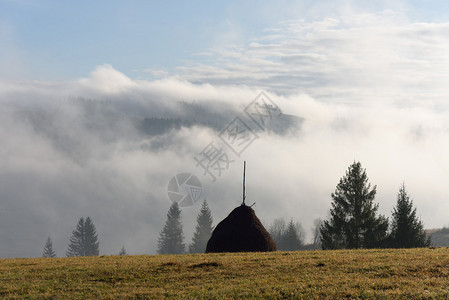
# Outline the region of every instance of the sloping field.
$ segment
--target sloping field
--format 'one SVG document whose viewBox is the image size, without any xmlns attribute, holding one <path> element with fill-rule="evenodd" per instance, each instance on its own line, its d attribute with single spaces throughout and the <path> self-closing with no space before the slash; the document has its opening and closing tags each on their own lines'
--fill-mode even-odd
<svg viewBox="0 0 449 300">
<path fill-rule="evenodd" d="M 50 298 L 156 298 L 171 297 L 206 298 L 324 298 L 449 298 L 449 248 L 437 248 L 435 249 L 314 251 L 257 253 L 139 256 L 111 256 L 72 258 L 0 259 L 0 298 Z"/>
</svg>

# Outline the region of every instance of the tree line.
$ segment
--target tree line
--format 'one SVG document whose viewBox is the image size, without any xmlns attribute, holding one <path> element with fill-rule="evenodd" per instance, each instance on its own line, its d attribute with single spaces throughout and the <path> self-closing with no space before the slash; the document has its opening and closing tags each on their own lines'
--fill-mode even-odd
<svg viewBox="0 0 449 300">
<path fill-rule="evenodd" d="M 70 238 L 68 248 L 66 252 L 66 257 L 89 256 L 95 256 L 99 255 L 99 246 L 98 235 L 95 226 L 92 221 L 90 217 L 85 218 L 80 218 Z M 56 257 L 56 253 L 53 248 L 52 238 L 48 237 L 43 251 L 43 257 Z M 124 248 L 121 249 L 125 252 Z"/>
<path fill-rule="evenodd" d="M 312 244 L 305 245 L 305 232 L 300 223 L 291 219 L 288 223 L 282 218 L 275 219 L 273 223 L 268 227 L 268 231 L 281 251 L 291 251 L 305 249 L 348 249 L 371 248 L 401 248 L 424 247 L 429 246 L 431 242 L 426 236 L 423 222 L 418 218 L 416 210 L 406 190 L 405 184 L 401 184 L 397 197 L 396 205 L 393 209 L 391 222 L 384 216 L 377 213 L 379 205 L 374 202 L 377 186 L 371 186 L 365 169 L 363 169 L 360 162 L 353 162 L 337 185 L 334 193 L 330 194 L 332 199 L 329 220 L 315 219 L 312 230 L 313 238 Z M 181 210 L 177 204 L 173 203 L 167 214 L 167 220 L 158 240 L 158 254 L 177 254 L 186 253 L 181 218 Z M 205 199 L 202 208 L 198 216 L 196 230 L 188 252 L 193 253 L 203 253 L 213 230 L 212 224 L 213 220 Z"/>
<path fill-rule="evenodd" d="M 303 249 L 348 249 L 371 248 L 401 248 L 424 247 L 429 246 L 431 242 L 426 236 L 423 222 L 418 218 L 416 210 L 406 190 L 405 183 L 401 185 L 397 195 L 396 204 L 393 209 L 391 222 L 385 216 L 378 214 L 379 205 L 374 202 L 378 186 L 371 186 L 365 169 L 363 169 L 360 162 L 355 162 L 350 165 L 345 174 L 340 180 L 331 196 L 331 201 L 330 217 L 326 220 L 316 219 L 312 228 L 313 240 L 311 245 L 304 245 L 305 233 L 301 224 L 291 219 L 288 223 L 282 218 L 275 219 L 272 224 L 268 227 L 268 231 L 280 250 L 285 251 L 293 251 Z M 168 211 L 165 224 L 159 235 L 157 249 L 157 254 L 204 253 L 208 241 L 212 234 L 213 228 L 213 218 L 205 198 L 197 218 L 197 223 L 191 243 L 187 246 L 184 241 L 183 226 L 181 216 L 181 209 L 177 203 L 173 202 Z M 99 242 L 95 227 L 91 219 L 87 217 L 79 220 L 71 236 L 66 256 L 93 256 L 99 254 Z M 44 246 L 43 257 L 56 257 L 50 236 Z M 125 255 L 126 251 L 123 246 L 119 255 Z"/>
<path fill-rule="evenodd" d="M 158 254 L 181 254 L 186 253 L 186 246 L 184 240 L 183 227 L 181 217 L 181 210 L 176 202 L 173 202 L 167 214 L 167 219 L 158 239 L 158 248 L 157 250 Z M 197 223 L 191 244 L 188 247 L 188 253 L 205 253 L 207 243 L 212 234 L 213 228 L 212 224 L 213 222 L 213 218 L 207 202 L 205 198 L 197 218 Z"/>
<path fill-rule="evenodd" d="M 335 190 L 331 195 L 332 200 L 329 219 L 324 221 L 320 228 L 320 239 L 323 249 L 348 249 L 371 248 L 405 248 L 430 246 L 431 241 L 426 236 L 423 223 L 418 217 L 412 201 L 407 192 L 404 184 L 402 184 L 397 195 L 396 205 L 393 210 L 391 224 L 386 217 L 377 213 L 379 205 L 374 202 L 377 187 L 370 184 L 366 172 L 362 167 L 360 162 L 355 162 L 349 166 L 345 175 L 340 180 Z"/>
<path fill-rule="evenodd" d="M 158 241 L 158 254 L 179 254 L 186 253 L 186 247 L 184 240 L 183 228 L 181 218 L 181 211 L 177 203 L 173 203 L 168 211 L 166 223 L 160 234 Z M 99 244 L 98 237 L 95 226 L 90 217 L 85 218 L 80 218 L 70 238 L 68 248 L 66 252 L 66 257 L 87 256 L 95 256 L 99 255 Z M 196 230 L 193 236 L 192 242 L 188 247 L 188 253 L 204 253 L 206 248 L 207 243 L 212 233 L 213 229 L 212 225 L 213 219 L 206 200 L 204 200 L 199 214 L 197 218 Z M 42 257 L 56 257 L 56 253 L 53 248 L 52 239 L 48 237 L 45 244 Z M 120 250 L 119 255 L 127 255 L 124 245 Z"/>
</svg>

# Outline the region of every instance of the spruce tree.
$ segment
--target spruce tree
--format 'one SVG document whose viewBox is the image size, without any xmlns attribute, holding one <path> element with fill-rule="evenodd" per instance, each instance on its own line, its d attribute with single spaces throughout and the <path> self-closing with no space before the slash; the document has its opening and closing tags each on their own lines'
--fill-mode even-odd
<svg viewBox="0 0 449 300">
<path fill-rule="evenodd" d="M 70 242 L 66 254 L 68 257 L 79 256 L 95 256 L 99 255 L 99 247 L 98 236 L 96 232 L 96 229 L 90 217 L 85 218 L 80 218 L 77 224 L 76 229 L 72 233 L 70 238 Z"/>
<path fill-rule="evenodd" d="M 354 162 L 347 170 L 345 176 L 341 178 L 336 188 L 335 192 L 331 194 L 332 200 L 332 207 L 330 211 L 330 219 L 324 221 L 320 229 L 322 246 L 323 249 L 338 249 L 347 248 L 351 249 L 383 247 L 386 239 L 388 224 L 388 219 L 381 215 L 377 216 L 378 204 L 374 204 L 374 200 L 376 193 L 376 185 L 372 188 L 368 181 L 368 177 L 360 162 Z"/>
<path fill-rule="evenodd" d="M 397 202 L 392 215 L 392 230 L 390 234 L 390 246 L 394 248 L 402 248 L 425 247 L 430 245 L 430 239 L 426 239 L 426 234 L 424 230 L 424 226 L 421 220 L 419 220 L 416 214 L 416 208 L 413 208 L 413 202 L 408 195 L 403 183 L 397 195 Z"/>
<path fill-rule="evenodd" d="M 283 236 L 281 239 L 282 240 L 281 247 L 282 245 L 282 249 L 279 250 L 288 251 L 295 251 L 300 249 L 303 243 L 303 231 L 301 226 L 299 223 L 295 224 L 292 219 L 291 219 L 287 226 L 287 227 Z"/>
<path fill-rule="evenodd" d="M 277 218 L 269 228 L 268 232 L 275 242 L 279 251 L 292 251 L 299 250 L 303 244 L 304 236 L 304 231 L 300 223 L 295 223 L 292 218 L 287 225 L 283 218 Z"/>
<path fill-rule="evenodd" d="M 85 233 L 84 230 L 84 218 L 80 218 L 76 226 L 76 228 L 72 233 L 66 254 L 69 257 L 80 256 L 84 256 L 82 246 L 84 242 Z"/>
<path fill-rule="evenodd" d="M 321 233 L 320 229 L 324 221 L 319 218 L 318 218 L 314 220 L 314 224 L 312 230 L 313 240 L 312 244 L 317 248 L 321 248 Z"/>
<path fill-rule="evenodd" d="M 85 242 L 86 256 L 95 256 L 99 255 L 99 248 L 98 235 L 97 235 L 95 226 L 92 221 L 90 217 L 87 217 L 85 221 L 85 227 L 86 237 Z"/>
<path fill-rule="evenodd" d="M 43 254 L 42 256 L 47 258 L 51 258 L 56 257 L 56 254 L 54 250 L 53 249 L 53 245 L 52 241 L 50 237 L 48 237 L 46 243 L 44 247 Z"/>
<path fill-rule="evenodd" d="M 119 253 L 120 256 L 125 255 L 127 255 L 127 253 L 124 246 L 123 245 Z"/>
<path fill-rule="evenodd" d="M 167 219 L 164 227 L 160 233 L 160 236 L 158 240 L 158 254 L 180 254 L 185 253 L 185 248 L 184 239 L 183 228 L 181 220 L 181 211 L 177 202 L 173 202 L 167 214 Z"/>
<path fill-rule="evenodd" d="M 213 228 L 212 226 L 213 220 L 210 209 L 207 204 L 206 199 L 204 199 L 199 215 L 197 217 L 197 221 L 196 230 L 193 236 L 192 241 L 189 247 L 189 253 L 204 253 L 206 249 L 207 243 L 210 238 L 212 234 Z"/>
</svg>

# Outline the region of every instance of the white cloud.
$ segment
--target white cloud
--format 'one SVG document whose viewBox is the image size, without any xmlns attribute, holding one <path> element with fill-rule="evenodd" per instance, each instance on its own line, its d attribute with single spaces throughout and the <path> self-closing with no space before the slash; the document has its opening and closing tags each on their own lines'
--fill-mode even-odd
<svg viewBox="0 0 449 300">
<path fill-rule="evenodd" d="M 103 93 L 110 93 L 115 94 L 124 91 L 131 88 L 136 87 L 136 84 L 128 77 L 122 73 L 117 71 L 113 69 L 111 65 L 103 65 L 98 67 L 90 74 L 89 78 L 80 79 L 80 84 L 85 87 L 93 89 L 98 90 Z"/>
<path fill-rule="evenodd" d="M 243 84 L 263 89 L 268 89 L 279 94 L 306 93 L 318 99 L 327 101 L 354 102 L 388 101 L 413 103 L 438 102 L 443 105 L 448 94 L 449 76 L 446 71 L 449 66 L 447 53 L 449 49 L 449 23 L 414 23 L 402 12 L 385 11 L 380 13 L 350 13 L 330 18 L 324 18 L 320 21 L 292 21 L 283 23 L 279 28 L 274 28 L 264 36 L 256 38 L 245 45 L 210 50 L 204 64 L 176 68 L 177 72 L 182 72 L 184 78 L 196 82 L 206 82 L 216 84 Z M 215 53 L 211 59 L 210 53 Z"/>
</svg>

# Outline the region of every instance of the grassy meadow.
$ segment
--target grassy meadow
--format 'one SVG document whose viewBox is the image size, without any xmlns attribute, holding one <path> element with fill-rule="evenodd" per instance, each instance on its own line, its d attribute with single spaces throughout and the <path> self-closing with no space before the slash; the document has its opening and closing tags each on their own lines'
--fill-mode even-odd
<svg viewBox="0 0 449 300">
<path fill-rule="evenodd" d="M 106 256 L 70 258 L 48 258 L 0 259 L 0 298 L 137 298 L 248 298 L 382 298 L 424 299 L 429 298 L 449 298 L 449 248 L 426 248 L 424 249 L 390 250 L 386 249 L 378 250 L 303 251 L 293 252 L 204 254 L 184 255 Z"/>
</svg>

